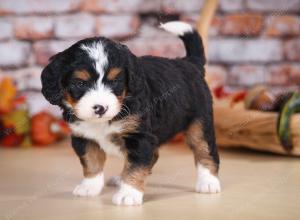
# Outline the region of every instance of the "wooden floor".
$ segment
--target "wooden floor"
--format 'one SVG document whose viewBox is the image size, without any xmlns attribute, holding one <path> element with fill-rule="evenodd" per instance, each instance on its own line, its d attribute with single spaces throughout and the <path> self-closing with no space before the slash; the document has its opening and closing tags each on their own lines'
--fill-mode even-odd
<svg viewBox="0 0 300 220">
<path fill-rule="evenodd" d="M 168 146 L 163 148 L 159 159 L 147 184 L 144 205 L 137 207 L 119 207 L 112 204 L 111 199 L 113 192 L 117 189 L 110 187 L 106 187 L 100 196 L 95 198 L 76 198 L 70 193 L 81 178 L 81 167 L 67 142 L 54 147 L 41 149 L 34 148 L 30 149 L 0 150 L 0 219 L 44 220 L 51 219 L 93 219 L 140 219 L 194 219 L 257 219 L 285 219 L 300 219 L 300 158 L 290 158 L 241 150 L 227 151 L 221 151 L 221 165 L 220 176 L 223 193 L 215 195 L 198 194 L 193 191 L 196 175 L 191 152 L 185 148 L 174 146 Z M 121 171 L 122 164 L 121 160 L 111 157 L 108 161 L 106 168 L 106 178 Z"/>
</svg>

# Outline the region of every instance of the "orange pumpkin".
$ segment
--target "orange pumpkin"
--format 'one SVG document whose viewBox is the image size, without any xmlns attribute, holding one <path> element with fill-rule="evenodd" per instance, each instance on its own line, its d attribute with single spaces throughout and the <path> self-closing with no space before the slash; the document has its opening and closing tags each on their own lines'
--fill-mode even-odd
<svg viewBox="0 0 300 220">
<path fill-rule="evenodd" d="M 45 112 L 40 112 L 32 117 L 31 122 L 31 134 L 32 140 L 34 144 L 40 146 L 47 145 L 53 143 L 69 133 L 69 130 L 65 122 L 56 118 L 50 114 Z"/>
</svg>

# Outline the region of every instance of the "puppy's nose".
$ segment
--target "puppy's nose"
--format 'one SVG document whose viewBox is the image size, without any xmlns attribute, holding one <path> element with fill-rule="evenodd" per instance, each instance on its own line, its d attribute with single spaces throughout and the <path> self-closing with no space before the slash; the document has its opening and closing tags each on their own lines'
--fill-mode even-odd
<svg viewBox="0 0 300 220">
<path fill-rule="evenodd" d="M 101 105 L 96 105 L 92 108 L 96 111 L 94 111 L 95 113 L 96 114 L 100 116 L 101 116 L 107 111 L 107 107 L 105 107 Z"/>
</svg>

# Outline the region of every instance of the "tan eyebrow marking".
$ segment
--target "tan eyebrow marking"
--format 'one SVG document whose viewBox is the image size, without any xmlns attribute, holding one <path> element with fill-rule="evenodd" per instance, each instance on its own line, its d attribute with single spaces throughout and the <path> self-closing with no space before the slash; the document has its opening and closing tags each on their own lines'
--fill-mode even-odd
<svg viewBox="0 0 300 220">
<path fill-rule="evenodd" d="M 112 80 L 116 78 L 121 71 L 121 69 L 119 68 L 111 68 L 108 73 L 107 78 L 108 80 Z"/>
<path fill-rule="evenodd" d="M 86 80 L 85 81 L 89 79 L 90 78 L 90 74 L 85 70 L 81 70 L 79 71 L 75 71 L 74 73 L 74 77 L 78 78 L 82 80 Z"/>
</svg>

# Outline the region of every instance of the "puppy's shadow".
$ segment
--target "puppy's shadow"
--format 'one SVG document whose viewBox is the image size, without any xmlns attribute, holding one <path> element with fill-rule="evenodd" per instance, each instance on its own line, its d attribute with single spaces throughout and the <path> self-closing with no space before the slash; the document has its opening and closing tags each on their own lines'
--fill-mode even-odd
<svg viewBox="0 0 300 220">
<path fill-rule="evenodd" d="M 92 197 L 81 197 L 75 196 L 73 195 L 71 189 L 70 191 L 66 191 L 62 192 L 51 193 L 40 196 L 41 198 L 56 199 L 68 200 L 81 199 L 89 199 Z M 111 193 L 114 189 L 115 188 L 109 187 L 105 187 L 101 193 L 101 195 L 105 195 Z M 93 197 L 96 198 L 98 197 Z"/>
<path fill-rule="evenodd" d="M 192 188 L 192 187 L 183 186 L 172 184 L 167 184 L 161 183 L 163 184 L 154 183 L 150 183 L 146 186 L 150 189 L 151 193 L 147 193 L 147 191 L 146 190 L 145 198 L 145 202 L 149 202 L 153 201 L 162 200 L 168 198 L 178 197 L 184 195 L 192 193 L 194 193 L 194 191 Z"/>
<path fill-rule="evenodd" d="M 190 187 L 177 185 L 173 184 L 156 183 L 148 183 L 147 186 L 148 187 L 159 189 L 170 189 L 182 191 L 186 192 L 190 192 L 193 190 Z"/>
<path fill-rule="evenodd" d="M 148 183 L 146 187 L 146 191 L 145 193 L 144 200 L 145 202 L 149 202 L 167 199 L 168 198 L 174 198 L 178 197 L 192 193 L 195 193 L 192 187 L 183 186 L 181 185 L 162 183 Z M 87 197 L 77 197 L 73 195 L 71 189 L 70 191 L 56 192 L 50 193 L 43 195 L 39 196 L 40 198 L 49 199 L 69 200 L 85 200 L 90 201 L 101 200 L 101 203 L 105 205 L 109 205 L 114 206 L 111 201 L 111 197 L 105 195 L 109 194 L 113 194 L 117 189 L 117 187 L 107 186 L 106 186 L 101 193 L 101 195 L 93 198 Z M 149 191 L 151 192 L 146 192 Z"/>
</svg>

